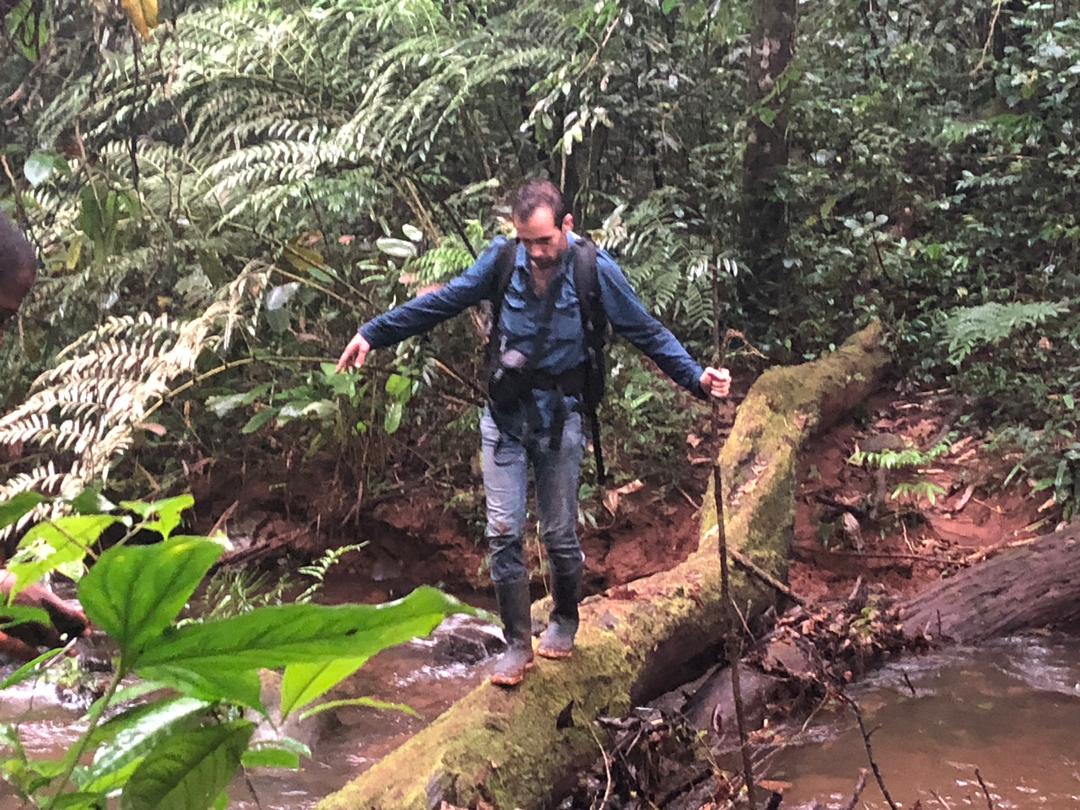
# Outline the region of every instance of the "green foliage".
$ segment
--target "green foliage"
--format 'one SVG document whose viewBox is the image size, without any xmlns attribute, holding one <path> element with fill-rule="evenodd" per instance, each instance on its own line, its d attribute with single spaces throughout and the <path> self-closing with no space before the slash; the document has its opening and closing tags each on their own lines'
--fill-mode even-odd
<svg viewBox="0 0 1080 810">
<path fill-rule="evenodd" d="M 885 471 L 908 470 L 916 470 L 947 454 L 951 446 L 948 441 L 942 441 L 924 452 L 912 446 L 897 450 L 888 449 L 878 452 L 856 450 L 847 461 L 854 466 L 864 466 Z M 932 482 L 919 479 L 911 481 L 902 481 L 895 486 L 890 496 L 890 500 L 904 500 L 917 501 L 923 498 L 932 505 L 936 504 L 937 498 L 945 493 L 944 488 Z"/>
<path fill-rule="evenodd" d="M 238 767 L 255 727 L 251 722 L 235 721 L 200 728 L 170 737 L 154 747 L 135 770 L 124 787 L 121 804 L 122 810 L 186 810 L 209 807 L 228 784 Z"/>
<path fill-rule="evenodd" d="M 367 545 L 367 542 L 346 545 L 328 549 L 318 558 L 311 563 L 300 567 L 298 573 L 313 580 L 311 584 L 293 600 L 299 603 L 309 602 L 319 591 L 325 583 L 326 576 L 331 568 L 340 562 L 345 555 L 363 548 Z"/>
<path fill-rule="evenodd" d="M 922 467 L 943 456 L 949 452 L 950 446 L 949 442 L 941 442 L 924 452 L 912 447 L 906 447 L 900 450 L 884 450 L 880 452 L 874 452 L 858 450 L 850 456 L 849 463 L 855 466 L 866 466 L 888 470 L 896 470 Z"/>
<path fill-rule="evenodd" d="M 223 550 L 219 543 L 197 538 L 165 539 L 161 545 L 138 547 L 117 547 L 102 557 L 80 584 L 80 600 L 91 622 L 115 639 L 123 654 L 138 660 L 146 646 L 159 637 L 164 629 L 171 625 L 212 566 L 217 562 Z M 126 661 L 121 666 L 129 669 L 135 661 Z"/>
<path fill-rule="evenodd" d="M 105 550 L 79 584 L 79 598 L 92 623 L 107 634 L 118 650 L 114 674 L 105 695 L 89 708 L 86 730 L 61 761 L 31 759 L 20 741 L 18 725 L 6 727 L 1 744 L 9 751 L 0 771 L 27 802 L 43 807 L 98 806 L 118 791 L 122 808 L 200 808 L 221 806 L 219 799 L 241 764 L 296 768 L 301 750 L 286 739 L 262 742 L 248 750 L 255 724 L 240 717 L 245 706 L 264 712 L 259 695 L 258 669 L 285 668 L 281 718 L 312 703 L 382 649 L 431 631 L 448 613 L 471 610 L 435 589 L 421 588 L 403 599 L 382 605 L 324 606 L 305 604 L 260 607 L 226 618 L 201 618 L 178 625 L 178 616 L 222 551 L 222 544 L 205 538 L 170 536 L 181 510 L 192 504 L 188 495 L 159 502 L 124 501 L 132 531 L 155 529 L 166 538 L 150 546 L 131 546 L 122 542 Z M 29 531 L 40 539 L 75 533 L 80 554 L 95 543 L 103 529 L 122 518 L 111 515 L 76 515 L 39 524 Z M 52 656 L 47 653 L 7 678 L 4 688 L 39 673 Z M 57 568 L 52 558 L 68 559 L 66 550 L 54 546 L 41 571 Z M 137 672 L 147 681 L 118 692 L 119 683 Z M 365 699 L 354 704 L 401 711 L 406 708 Z M 104 721 L 105 713 L 129 699 L 138 701 Z M 310 714 L 344 705 L 338 702 L 307 709 Z"/>
<path fill-rule="evenodd" d="M 1001 304 L 992 302 L 978 306 L 955 310 L 947 315 L 943 324 L 950 362 L 958 366 L 978 348 L 985 345 L 995 345 L 1021 330 L 1038 325 L 1068 310 L 1066 305 L 1046 302 Z"/>
<path fill-rule="evenodd" d="M 932 482 L 923 481 L 902 482 L 896 486 L 890 496 L 891 500 L 915 500 L 924 499 L 929 502 L 932 506 L 936 504 L 937 498 L 946 493 L 944 488 Z"/>
</svg>

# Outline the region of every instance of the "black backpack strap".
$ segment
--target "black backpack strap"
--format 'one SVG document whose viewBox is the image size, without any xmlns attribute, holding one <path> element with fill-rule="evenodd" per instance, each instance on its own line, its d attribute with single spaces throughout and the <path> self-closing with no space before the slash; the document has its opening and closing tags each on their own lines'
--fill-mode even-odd
<svg viewBox="0 0 1080 810">
<path fill-rule="evenodd" d="M 518 245 L 516 241 L 508 240 L 500 249 L 496 259 L 495 285 L 490 298 L 492 306 L 491 313 L 491 323 L 487 348 L 487 357 L 490 364 L 498 350 L 499 325 L 503 301 L 514 272 Z"/>
<path fill-rule="evenodd" d="M 585 385 L 584 402 L 591 425 L 594 455 L 598 484 L 605 485 L 607 477 L 603 457 L 598 409 L 604 386 L 604 369 L 602 361 L 608 323 L 600 296 L 597 265 L 597 248 L 594 242 L 582 236 L 575 244 L 573 267 L 575 288 L 579 302 L 582 324 L 586 340 Z M 599 374 L 601 379 L 594 379 Z"/>
<path fill-rule="evenodd" d="M 575 252 L 573 266 L 575 287 L 580 303 L 583 325 L 589 346 L 595 350 L 602 351 L 606 340 L 607 320 L 600 296 L 597 266 L 597 245 L 591 240 L 581 236 L 575 244 Z"/>
</svg>

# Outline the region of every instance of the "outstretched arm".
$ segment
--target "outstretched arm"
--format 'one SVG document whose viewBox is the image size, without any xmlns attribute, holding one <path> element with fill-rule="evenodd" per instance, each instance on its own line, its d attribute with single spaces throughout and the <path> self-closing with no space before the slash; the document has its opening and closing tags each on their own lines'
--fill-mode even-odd
<svg viewBox="0 0 1080 810">
<path fill-rule="evenodd" d="M 370 350 L 390 346 L 407 338 L 428 331 L 439 323 L 478 303 L 491 293 L 493 286 L 493 278 L 498 252 L 507 241 L 501 237 L 495 239 L 470 268 L 438 290 L 418 297 L 365 323 L 346 347 L 337 364 L 337 371 L 362 367 Z"/>
<path fill-rule="evenodd" d="M 654 361 L 671 378 L 696 396 L 703 398 L 709 395 L 721 397 L 727 396 L 730 385 L 730 375 L 727 369 L 702 369 L 670 331 L 648 313 L 618 266 L 606 253 L 600 252 L 597 257 L 598 280 L 603 308 L 613 329 Z"/>
</svg>

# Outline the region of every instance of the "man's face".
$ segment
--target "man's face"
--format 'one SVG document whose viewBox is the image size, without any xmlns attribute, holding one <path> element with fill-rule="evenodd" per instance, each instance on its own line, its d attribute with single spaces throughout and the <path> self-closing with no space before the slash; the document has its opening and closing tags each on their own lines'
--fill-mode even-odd
<svg viewBox="0 0 1080 810">
<path fill-rule="evenodd" d="M 554 213 L 550 208 L 541 206 L 535 209 L 526 220 L 514 219 L 514 223 L 519 239 L 524 246 L 531 263 L 535 268 L 544 271 L 554 268 L 562 259 L 568 245 L 567 234 L 573 229 L 573 217 L 569 214 L 565 215 L 561 223 L 555 224 Z"/>
</svg>

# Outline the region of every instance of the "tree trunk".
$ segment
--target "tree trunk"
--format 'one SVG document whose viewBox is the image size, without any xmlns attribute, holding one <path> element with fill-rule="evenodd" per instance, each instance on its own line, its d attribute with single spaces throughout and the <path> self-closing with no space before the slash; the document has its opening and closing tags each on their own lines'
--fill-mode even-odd
<svg viewBox="0 0 1080 810">
<path fill-rule="evenodd" d="M 788 123 L 785 84 L 791 77 L 783 76 L 793 58 L 797 12 L 796 0 L 753 0 L 749 73 L 748 104 L 750 111 L 749 130 L 743 168 L 743 197 L 741 231 L 743 253 L 753 272 L 745 275 L 744 295 L 765 311 L 781 303 L 781 293 L 785 289 L 783 259 L 787 236 L 786 206 L 777 193 L 777 180 L 788 164 L 788 153 L 786 133 Z"/>
<path fill-rule="evenodd" d="M 1012 549 L 934 585 L 907 602 L 901 609 L 905 634 L 913 636 L 921 632 L 938 641 L 973 643 L 1019 631 L 1080 620 L 1080 529 L 1074 526 L 1038 539 L 1032 543 Z"/>
<path fill-rule="evenodd" d="M 572 786 L 576 767 L 592 762 L 597 752 L 589 723 L 600 714 L 620 714 L 700 672 L 693 662 L 718 649 L 726 629 L 715 543 L 715 513 L 707 496 L 698 551 L 674 568 L 585 601 L 575 657 L 563 663 L 540 660 L 521 688 L 510 691 L 483 684 L 465 696 L 427 728 L 319 806 L 324 810 L 352 808 L 438 808 L 443 801 L 465 807 L 480 798 L 501 808 L 538 807 Z M 888 360 L 879 326 L 874 325 L 850 339 L 835 353 L 813 364 L 769 370 L 750 388 L 722 453 L 729 543 L 776 576 L 784 577 L 794 522 L 796 454 L 803 441 L 870 393 Z M 772 603 L 773 593 L 736 571 L 732 578 L 732 596 L 750 621 Z"/>
</svg>

